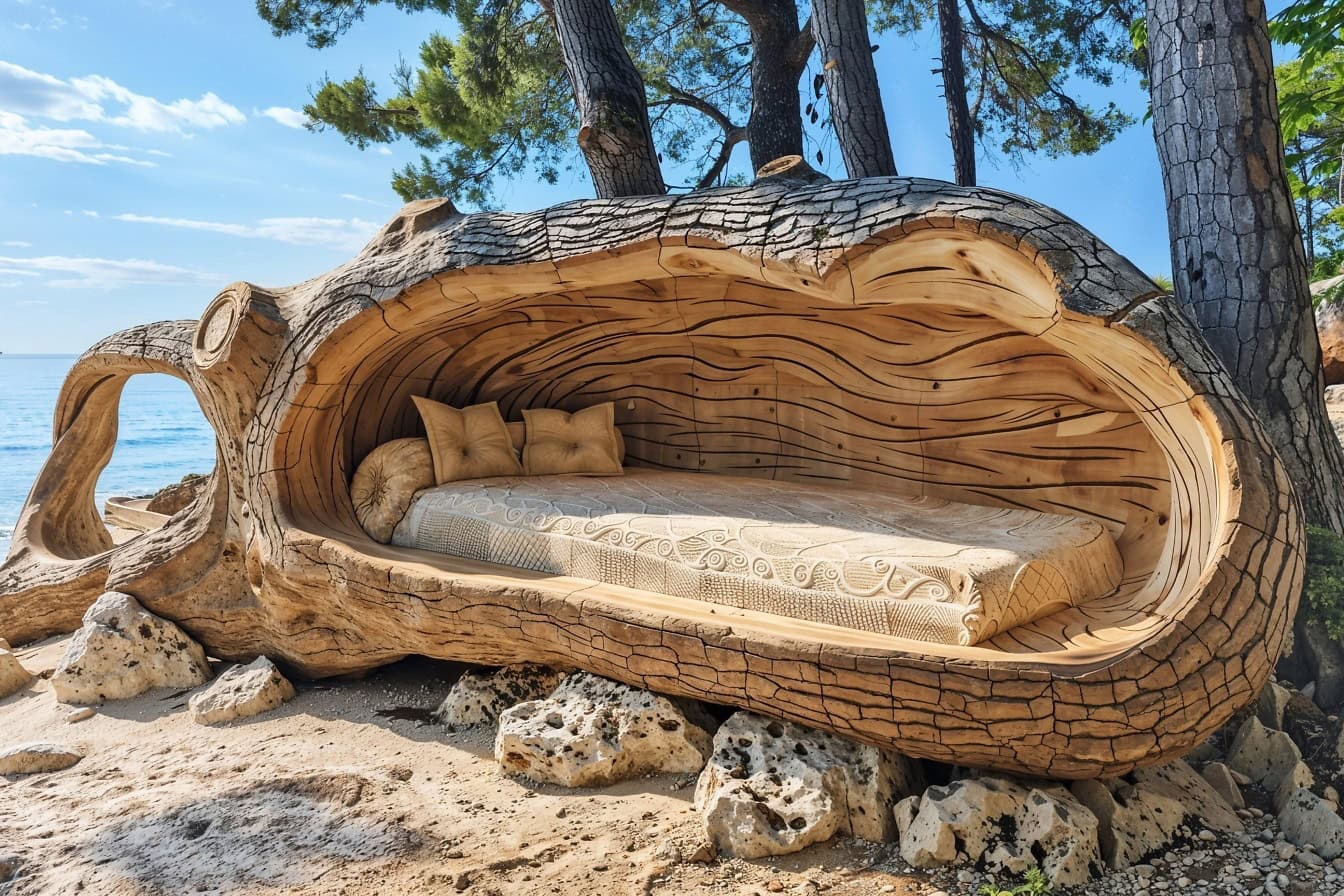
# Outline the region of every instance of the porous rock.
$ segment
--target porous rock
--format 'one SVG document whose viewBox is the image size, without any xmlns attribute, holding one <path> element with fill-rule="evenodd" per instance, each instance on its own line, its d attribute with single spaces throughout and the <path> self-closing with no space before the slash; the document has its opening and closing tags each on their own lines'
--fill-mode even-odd
<svg viewBox="0 0 1344 896">
<path fill-rule="evenodd" d="M 518 664 L 495 669 L 470 670 L 460 677 L 436 711 L 435 716 L 442 723 L 456 727 L 466 727 L 493 724 L 504 710 L 523 702 L 538 699 L 548 695 L 556 688 L 564 677 L 563 673 L 550 667 L 533 664 Z"/>
<path fill-rule="evenodd" d="M 7 647 L 0 647 L 0 699 L 10 696 L 27 686 L 33 678 L 32 674 L 24 668 L 17 657 Z"/>
<path fill-rule="evenodd" d="M 892 802 L 918 789 L 919 769 L 903 756 L 794 723 L 773 720 L 750 712 L 737 712 L 715 734 L 712 755 L 697 784 L 695 802 L 702 815 L 707 838 L 721 852 L 745 858 L 788 854 L 841 833 L 871 841 L 887 840 L 895 833 Z"/>
<path fill-rule="evenodd" d="M 672 699 L 583 672 L 568 676 L 549 697 L 520 703 L 501 713 L 495 743 L 495 757 L 506 773 L 570 787 L 595 786 L 649 774 L 699 772 L 710 752 L 712 721 L 696 703 Z"/>
<path fill-rule="evenodd" d="M 184 509 L 198 498 L 209 482 L 209 477 L 197 474 L 190 474 L 178 482 L 166 486 L 153 495 L 146 506 L 147 511 L 171 516 Z"/>
<path fill-rule="evenodd" d="M 295 696 L 295 690 L 292 684 L 267 657 L 263 656 L 246 665 L 236 665 L 220 675 L 208 687 L 190 697 L 189 710 L 194 722 L 209 725 L 251 717 L 278 707 Z"/>
<path fill-rule="evenodd" d="M 1100 867 L 1097 818 L 1062 786 L 983 776 L 928 788 L 915 806 L 914 800 L 902 800 L 894 814 L 901 829 L 900 846 L 901 856 L 914 867 L 926 868 L 970 862 L 993 873 L 1021 874 L 1037 864 L 1053 886 L 1068 886 L 1086 883 Z"/>
<path fill-rule="evenodd" d="M 148 612 L 131 596 L 115 592 L 107 592 L 91 605 L 84 615 L 82 626 L 72 638 L 51 679 L 56 699 L 61 703 L 90 704 L 109 700 L 130 698 L 156 687 L 194 687 L 209 680 L 210 672 L 203 649 L 174 624 Z"/>
<path fill-rule="evenodd" d="M 1329 861 L 1344 853 L 1344 821 L 1331 804 L 1306 789 L 1298 789 L 1286 800 L 1278 818 L 1278 824 L 1284 835 L 1291 843 L 1300 847 L 1310 844 L 1318 855 Z"/>
<path fill-rule="evenodd" d="M 25 743 L 0 750 L 0 775 L 29 774 L 58 771 L 71 767 L 83 758 L 83 754 L 63 745 L 48 743 Z"/>
</svg>

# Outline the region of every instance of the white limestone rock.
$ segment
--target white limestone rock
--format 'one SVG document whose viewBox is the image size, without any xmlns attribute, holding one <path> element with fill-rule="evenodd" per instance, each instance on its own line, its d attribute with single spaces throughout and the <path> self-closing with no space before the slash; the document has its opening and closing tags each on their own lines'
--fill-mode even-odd
<svg viewBox="0 0 1344 896">
<path fill-rule="evenodd" d="M 292 684 L 267 657 L 261 656 L 248 665 L 236 665 L 223 673 L 204 689 L 190 697 L 188 707 L 193 720 L 200 724 L 211 725 L 250 717 L 275 709 L 295 696 L 295 690 Z"/>
<path fill-rule="evenodd" d="M 0 647 L 0 699 L 10 696 L 26 687 L 32 680 L 34 676 L 24 668 L 17 657 L 8 648 Z"/>
<path fill-rule="evenodd" d="M 1268 728 L 1257 718 L 1253 716 L 1246 719 L 1237 732 L 1228 753 L 1228 765 L 1273 792 L 1273 785 L 1278 783 L 1301 759 L 1300 749 L 1286 732 Z"/>
<path fill-rule="evenodd" d="M 0 775 L 20 775 L 58 771 L 66 769 L 78 763 L 83 757 L 82 753 L 62 745 L 47 743 L 25 743 L 0 750 Z"/>
<path fill-rule="evenodd" d="M 870 841 L 884 841 L 896 833 L 892 809 L 894 800 L 918 789 L 918 769 L 905 757 L 797 724 L 770 719 L 748 712 L 737 712 L 720 727 L 714 738 L 713 753 L 698 782 L 694 801 L 702 816 L 707 838 L 720 852 L 746 858 L 788 854 L 842 833 Z"/>
<path fill-rule="evenodd" d="M 209 680 L 210 671 L 203 649 L 174 624 L 144 610 L 134 598 L 117 592 L 108 592 L 101 596 L 85 613 L 82 626 L 71 640 L 51 679 L 56 698 L 60 703 L 91 704 L 109 700 L 130 698 L 157 687 L 193 688 Z"/>
<path fill-rule="evenodd" d="M 1286 801 L 1278 816 L 1278 824 L 1287 840 L 1298 847 L 1313 846 L 1317 855 L 1326 860 L 1332 860 L 1344 853 L 1344 820 L 1332 805 L 1306 789 L 1298 789 Z"/>
<path fill-rule="evenodd" d="M 1221 762 L 1211 762 L 1203 768 L 1202 773 L 1204 778 L 1232 809 L 1236 810 L 1245 807 L 1245 800 L 1236 777 L 1228 766 Z"/>
<path fill-rule="evenodd" d="M 920 799 L 916 811 L 909 801 L 902 801 L 894 813 L 901 830 L 900 849 L 903 859 L 915 867 L 926 868 L 962 863 L 973 864 L 992 873 L 1021 874 L 1037 864 L 1054 887 L 1084 884 L 1100 869 L 1097 818 L 1062 786 L 985 776 L 928 788 Z"/>
<path fill-rule="evenodd" d="M 531 664 L 519 664 L 491 670 L 470 670 L 460 677 L 436 711 L 435 716 L 440 722 L 455 727 L 468 727 L 494 724 L 503 711 L 520 703 L 545 697 L 554 691 L 564 677 L 564 673 L 546 666 Z"/>
<path fill-rule="evenodd" d="M 586 673 L 569 675 L 549 697 L 518 704 L 500 714 L 494 754 L 505 773 L 569 787 L 596 786 L 650 774 L 699 772 L 710 752 L 712 721 L 697 704 L 675 700 Z"/>
</svg>

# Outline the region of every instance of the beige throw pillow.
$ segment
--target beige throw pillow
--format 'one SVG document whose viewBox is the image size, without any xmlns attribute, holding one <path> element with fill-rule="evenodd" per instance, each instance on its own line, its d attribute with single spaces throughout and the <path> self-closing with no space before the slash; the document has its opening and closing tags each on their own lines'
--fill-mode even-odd
<svg viewBox="0 0 1344 896">
<path fill-rule="evenodd" d="M 581 474 L 588 475 L 622 475 L 621 455 L 614 423 L 614 405 L 609 402 L 590 407 L 571 414 L 561 410 L 545 409 L 525 410 L 526 438 L 523 455 L 525 469 L 528 475 Z"/>
<path fill-rule="evenodd" d="M 522 475 L 523 469 L 513 449 L 507 428 L 495 402 L 459 409 L 421 397 L 413 397 L 414 401 L 424 423 L 434 466 L 436 485 L 455 481 L 499 476 Z"/>
<path fill-rule="evenodd" d="M 521 456 L 525 448 L 526 438 L 526 426 L 524 422 L 518 421 L 511 421 L 506 424 L 514 450 Z M 623 464 L 625 459 L 626 449 L 624 438 L 619 427 L 612 427 L 615 435 L 619 461 Z"/>
</svg>

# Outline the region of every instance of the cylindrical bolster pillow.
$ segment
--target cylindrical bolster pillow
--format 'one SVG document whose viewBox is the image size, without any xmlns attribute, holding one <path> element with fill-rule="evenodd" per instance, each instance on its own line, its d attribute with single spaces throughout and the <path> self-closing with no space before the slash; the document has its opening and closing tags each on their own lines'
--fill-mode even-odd
<svg viewBox="0 0 1344 896">
<path fill-rule="evenodd" d="M 369 536 L 381 543 L 389 542 L 395 528 L 407 511 L 416 492 L 434 485 L 434 470 L 428 440 L 424 438 L 402 438 L 385 443 L 368 454 L 360 464 L 353 477 L 350 492 L 357 518 Z"/>
</svg>

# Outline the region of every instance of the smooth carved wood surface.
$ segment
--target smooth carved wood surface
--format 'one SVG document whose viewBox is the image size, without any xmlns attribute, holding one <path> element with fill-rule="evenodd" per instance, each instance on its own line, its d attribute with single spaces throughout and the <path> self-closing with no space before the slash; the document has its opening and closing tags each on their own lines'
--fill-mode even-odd
<svg viewBox="0 0 1344 896">
<path fill-rule="evenodd" d="M 934 759 L 1063 778 L 1113 774 L 1189 751 L 1257 692 L 1275 662 L 1296 605 L 1303 563 L 1300 512 L 1282 466 L 1223 369 L 1188 320 L 1141 273 L 1073 222 L 1021 198 L 929 181 L 887 178 L 814 185 L 778 181 L 680 196 L 570 203 L 534 213 L 458 215 L 446 201 L 410 204 L 348 265 L 288 290 L 229 287 L 200 321 L 150 325 L 105 339 L 76 363 L 58 405 L 53 455 L 36 483 L 0 577 L 0 634 L 17 642 L 69 627 L 104 587 L 125 591 L 183 626 L 223 659 L 268 654 L 314 676 L 360 670 L 413 654 L 492 664 L 525 660 L 583 668 L 654 690 L 736 705 Z M 411 395 L 458 403 L 496 399 L 514 420 L 524 409 L 615 402 L 631 465 L 843 485 L 1081 516 L 1106 526 L 1123 557 L 1123 580 L 1114 594 L 1006 631 L 977 646 L 940 645 L 379 544 L 360 529 L 348 491 L 354 466 L 379 443 L 418 433 Z M 211 489 L 161 529 L 110 550 L 92 503 L 92 485 L 115 439 L 116 400 L 125 377 L 150 370 L 174 373 L 189 382 L 217 433 L 220 457 Z"/>
</svg>

